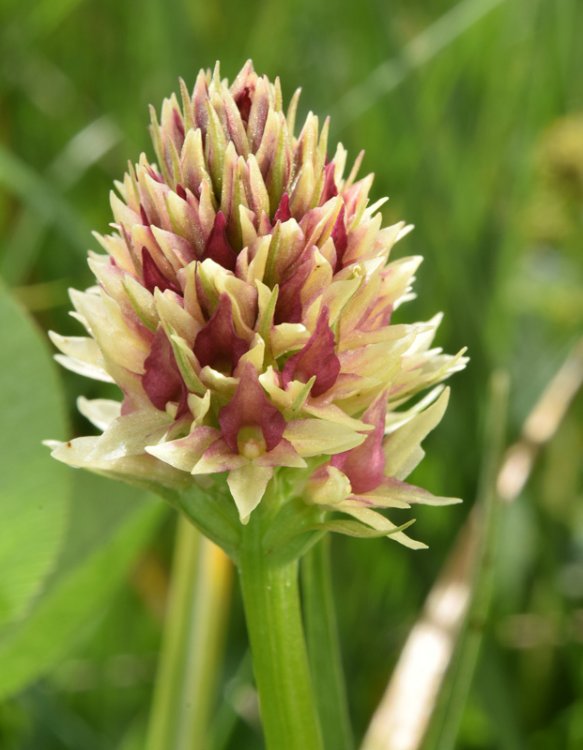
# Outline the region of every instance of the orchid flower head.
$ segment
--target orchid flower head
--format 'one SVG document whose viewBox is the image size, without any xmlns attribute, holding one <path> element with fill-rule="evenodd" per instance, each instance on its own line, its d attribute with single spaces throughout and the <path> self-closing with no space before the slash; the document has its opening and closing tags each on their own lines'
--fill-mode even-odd
<svg viewBox="0 0 583 750">
<path fill-rule="evenodd" d="M 181 81 L 179 94 L 164 100 L 159 117 L 153 109 L 151 130 L 156 162 L 141 154 L 111 195 L 112 233 L 96 236 L 105 254 L 90 253 L 89 264 L 98 283 L 88 290 L 71 292 L 74 314 L 87 333 L 79 338 L 52 335 L 61 364 L 78 373 L 119 386 L 121 400 L 80 400 L 80 409 L 101 434 L 52 445 L 54 457 L 74 466 L 179 492 L 192 485 L 223 489 L 216 502 L 233 504 L 245 525 L 279 475 L 287 493 L 330 528 L 357 534 L 387 534 L 411 547 L 421 547 L 380 511 L 420 503 L 450 503 L 404 481 L 424 454 L 419 444 L 444 414 L 448 396 L 440 382 L 465 365 L 463 351 L 451 357 L 432 345 L 440 319 L 406 324 L 393 322 L 396 309 L 409 298 L 419 257 L 390 258 L 393 246 L 412 229 L 403 222 L 384 227 L 379 209 L 383 202 L 369 203 L 372 175 L 358 177 L 362 154 L 350 169 L 342 144 L 331 152 L 328 143 L 329 124 L 310 112 L 298 130 L 296 120 L 299 91 L 285 108 L 279 81 L 258 75 L 248 61 L 231 84 L 218 71 L 200 71 L 192 91 Z M 411 400 L 425 390 L 429 394 L 414 404 Z"/>
</svg>

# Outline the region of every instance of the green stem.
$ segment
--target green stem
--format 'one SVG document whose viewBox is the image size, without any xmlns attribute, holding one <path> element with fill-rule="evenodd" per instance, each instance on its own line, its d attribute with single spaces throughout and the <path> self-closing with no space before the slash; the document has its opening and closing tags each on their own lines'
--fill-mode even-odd
<svg viewBox="0 0 583 750">
<path fill-rule="evenodd" d="M 314 683 L 314 687 L 325 740 L 325 746 L 331 750 L 352 750 L 354 743 L 350 722 L 333 594 L 330 552 L 330 536 L 328 534 L 306 554 L 301 563 L 302 577 L 302 589 L 307 642 Z"/>
<path fill-rule="evenodd" d="M 263 543 L 266 514 L 261 507 L 256 509 L 244 530 L 238 563 L 242 592 L 255 676 L 260 698 L 263 727 L 268 750 L 323 750 L 321 731 L 314 701 L 301 617 L 298 584 L 298 562 L 277 562 L 264 552 Z"/>
<path fill-rule="evenodd" d="M 218 668 L 222 653 L 232 576 L 232 565 L 224 553 L 200 534 L 187 518 L 179 514 L 170 597 L 146 744 L 147 750 L 203 750 L 209 747 L 209 719 L 215 697 Z"/>
</svg>

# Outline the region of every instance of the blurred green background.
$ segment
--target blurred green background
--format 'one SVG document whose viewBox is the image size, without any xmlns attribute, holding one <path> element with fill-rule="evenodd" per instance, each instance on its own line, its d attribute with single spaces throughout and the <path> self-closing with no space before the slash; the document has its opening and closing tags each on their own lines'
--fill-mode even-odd
<svg viewBox="0 0 583 750">
<path fill-rule="evenodd" d="M 515 440 L 530 409 L 583 331 L 583 4 L 578 0 L 339 0 L 239 1 L 0 0 L 0 272 L 13 298 L 2 292 L 2 417 L 0 501 L 6 523 L 0 520 L 0 747 L 6 750 L 138 750 L 149 706 L 168 580 L 174 518 L 159 502 L 137 498 L 137 492 L 53 467 L 39 440 L 90 431 L 75 411 L 75 396 L 105 394 L 106 388 L 50 366 L 47 346 L 22 312 L 25 308 L 40 328 L 78 335 L 79 327 L 68 315 L 67 287 L 85 288 L 92 280 L 84 259 L 94 229 L 104 232 L 110 219 L 107 193 L 126 165 L 149 147 L 147 107 L 176 89 L 179 75 L 191 86 L 198 69 L 221 61 L 223 74 L 231 79 L 249 56 L 259 72 L 281 76 L 285 96 L 302 86 L 301 111 L 332 115 L 332 142 L 341 139 L 352 157 L 365 147 L 364 170 L 377 174 L 372 196 L 392 198 L 383 209 L 387 223 L 405 219 L 417 226 L 396 253 L 424 255 L 416 286 L 418 298 L 399 313 L 404 321 L 446 312 L 437 342 L 451 353 L 468 344 L 471 361 L 466 371 L 455 376 L 449 411 L 441 427 L 426 441 L 427 457 L 413 479 L 437 493 L 464 497 L 465 506 L 420 510 L 415 531 L 431 548 L 415 554 L 388 541 L 335 539 L 333 548 L 341 635 L 355 731 L 361 737 L 404 641 L 474 499 L 486 446 L 484 428 L 489 377 L 498 367 L 510 373 L 507 443 Z M 520 498 L 504 511 L 497 540 L 494 596 L 479 660 L 456 745 L 460 750 L 583 748 L 583 397 L 579 394 L 551 442 L 544 449 Z M 241 606 L 234 592 L 217 727 L 225 748 L 260 748 L 256 716 L 245 700 L 249 669 L 233 682 L 246 648 Z M 20 509 L 31 500 L 40 513 L 23 520 Z"/>
</svg>

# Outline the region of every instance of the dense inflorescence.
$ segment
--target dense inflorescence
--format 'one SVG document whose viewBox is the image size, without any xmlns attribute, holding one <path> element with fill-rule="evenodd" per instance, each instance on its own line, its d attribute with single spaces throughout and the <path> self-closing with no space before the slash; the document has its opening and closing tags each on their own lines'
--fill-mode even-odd
<svg viewBox="0 0 583 750">
<path fill-rule="evenodd" d="M 230 87 L 216 70 L 199 74 L 191 94 L 181 82 L 181 101 L 174 95 L 163 102 L 160 121 L 152 111 L 152 135 L 158 164 L 151 164 L 143 154 L 112 193 L 113 234 L 97 237 L 107 255 L 90 254 L 89 263 L 99 286 L 71 294 L 77 317 L 88 331 L 89 337 L 52 336 L 64 365 L 87 376 L 117 383 L 123 394 L 122 402 L 80 400 L 80 409 L 104 434 L 55 445 L 54 456 L 71 464 L 122 477 L 148 477 L 163 486 L 205 475 L 225 476 L 243 524 L 261 500 L 275 473 L 285 471 L 294 495 L 328 510 L 344 512 L 366 526 L 418 546 L 375 509 L 445 501 L 402 481 L 424 455 L 419 442 L 440 421 L 449 393 L 437 384 L 465 363 L 461 353 L 452 357 L 431 346 L 440 316 L 424 323 L 394 324 L 393 311 L 408 298 L 419 256 L 388 262 L 392 246 L 411 229 L 403 223 L 383 228 L 379 202 L 369 206 L 372 175 L 357 179 L 361 156 L 346 176 L 346 152 L 340 144 L 330 159 L 327 150 L 328 120 L 320 129 L 318 117 L 310 113 L 296 138 L 294 128 L 299 91 L 284 112 L 280 85 L 256 74 L 248 62 Z M 432 386 L 430 393 L 416 405 L 400 409 L 412 396 Z"/>
</svg>

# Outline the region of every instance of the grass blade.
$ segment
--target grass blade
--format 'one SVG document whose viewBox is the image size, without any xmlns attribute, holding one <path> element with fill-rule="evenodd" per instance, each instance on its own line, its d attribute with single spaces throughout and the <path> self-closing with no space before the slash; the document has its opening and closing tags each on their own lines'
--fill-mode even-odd
<svg viewBox="0 0 583 750">
<path fill-rule="evenodd" d="M 443 571 L 430 593 L 421 617 L 408 638 L 392 678 L 368 729 L 361 750 L 416 750 L 421 746 L 428 727 L 435 721 L 435 706 L 446 705 L 442 710 L 445 729 L 438 731 L 439 741 L 425 746 L 442 749 L 449 747 L 443 738 L 456 735 L 459 718 L 473 670 L 481 636 L 481 628 L 465 629 L 466 638 L 458 649 L 454 668 L 449 667 L 469 614 L 475 624 L 483 618 L 489 601 L 491 574 L 491 549 L 494 537 L 495 507 L 495 482 L 503 443 L 506 407 L 507 378 L 499 374 L 493 378 L 487 429 L 487 452 L 484 462 L 477 503 L 459 536 Z M 442 696 L 449 690 L 449 698 L 444 705 Z"/>
<path fill-rule="evenodd" d="M 355 746 L 350 723 L 332 586 L 332 576 L 330 554 L 330 535 L 325 535 L 323 539 L 310 550 L 301 561 L 303 607 L 307 644 L 314 688 L 324 737 L 325 747 L 331 750 L 350 750 Z"/>
</svg>

